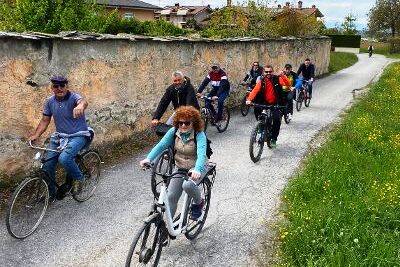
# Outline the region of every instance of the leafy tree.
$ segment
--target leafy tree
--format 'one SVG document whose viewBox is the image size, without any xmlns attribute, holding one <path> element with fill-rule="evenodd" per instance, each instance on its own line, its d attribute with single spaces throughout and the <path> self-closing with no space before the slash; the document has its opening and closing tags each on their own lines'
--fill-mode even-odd
<svg viewBox="0 0 400 267">
<path fill-rule="evenodd" d="M 349 13 L 349 14 L 345 16 L 344 21 L 341 26 L 342 26 L 342 33 L 345 34 L 349 35 L 353 35 L 357 34 L 357 31 L 355 23 L 357 19 L 356 18 L 352 13 Z"/>
<path fill-rule="evenodd" d="M 378 33 L 389 33 L 394 38 L 400 31 L 400 0 L 377 0 L 374 7 L 370 10 L 369 15 L 369 20 L 368 25 L 371 32 Z"/>
</svg>

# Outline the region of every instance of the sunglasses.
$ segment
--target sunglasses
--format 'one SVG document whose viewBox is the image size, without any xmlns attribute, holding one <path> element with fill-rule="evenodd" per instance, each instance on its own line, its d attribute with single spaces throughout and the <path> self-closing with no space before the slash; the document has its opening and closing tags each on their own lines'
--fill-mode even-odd
<svg viewBox="0 0 400 267">
<path fill-rule="evenodd" d="M 178 122 L 179 126 L 184 126 L 182 125 L 190 126 L 191 125 L 191 121 L 180 121 Z"/>
<path fill-rule="evenodd" d="M 176 83 L 182 82 L 182 79 L 174 79 L 173 82 Z"/>
<path fill-rule="evenodd" d="M 266 74 L 270 74 L 274 72 L 272 71 L 265 71 Z"/>
<path fill-rule="evenodd" d="M 61 88 L 65 88 L 66 85 L 64 84 L 54 84 L 53 83 L 52 88 L 56 89 Z"/>
</svg>

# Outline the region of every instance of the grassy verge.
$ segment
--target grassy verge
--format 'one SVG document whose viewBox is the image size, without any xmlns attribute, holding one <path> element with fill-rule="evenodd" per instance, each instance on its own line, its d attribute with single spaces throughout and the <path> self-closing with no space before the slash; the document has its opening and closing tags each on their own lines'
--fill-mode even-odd
<svg viewBox="0 0 400 267">
<path fill-rule="evenodd" d="M 334 73 L 341 70 L 351 66 L 355 64 L 358 60 L 357 56 L 353 53 L 339 52 L 331 52 L 330 57 L 329 73 Z"/>
<path fill-rule="evenodd" d="M 369 93 L 350 109 L 340 125 L 329 134 L 326 144 L 319 150 L 308 157 L 302 170 L 289 184 L 283 193 L 284 209 L 279 231 L 280 247 L 279 253 L 284 266 L 399 266 L 400 260 L 400 126 L 399 122 L 400 108 L 400 63 L 395 63 L 390 66 L 378 82 L 374 84 Z"/>
</svg>

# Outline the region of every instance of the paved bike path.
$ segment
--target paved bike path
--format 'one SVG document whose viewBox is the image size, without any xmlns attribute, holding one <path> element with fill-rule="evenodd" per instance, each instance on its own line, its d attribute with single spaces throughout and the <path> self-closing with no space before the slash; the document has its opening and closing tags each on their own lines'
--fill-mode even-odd
<svg viewBox="0 0 400 267">
<path fill-rule="evenodd" d="M 306 153 L 308 144 L 319 131 L 337 118 L 340 113 L 352 100 L 352 90 L 364 87 L 382 70 L 390 60 L 375 54 L 370 60 L 366 54 L 362 54 L 354 66 L 317 81 L 314 86 L 314 97 L 309 108 L 303 108 L 301 112 L 295 112 L 293 120 L 290 125 L 282 124 L 278 147 L 274 150 L 265 149 L 260 162 L 255 164 L 251 161 L 248 152 L 250 133 L 256 122 L 252 112 L 245 118 L 238 114 L 233 115 L 228 131 L 219 135 L 215 128 L 210 128 L 209 133 L 214 152 L 212 159 L 218 164 L 216 181 L 212 193 L 211 205 L 208 218 L 202 234 L 194 241 L 190 241 L 181 236 L 162 252 L 161 266 L 242 266 L 255 264 L 253 254 L 260 242 L 266 229 L 265 222 L 271 219 L 279 204 L 280 193 Z M 22 242 L 8 236 L 3 219 L 0 223 L 0 266 L 123 266 L 132 237 L 149 210 L 152 200 L 149 175 L 138 168 L 138 160 L 142 158 L 143 154 L 104 171 L 102 183 L 94 197 L 85 203 L 78 203 L 71 199 L 56 203 L 50 207 L 44 220 L 36 233 Z"/>
</svg>

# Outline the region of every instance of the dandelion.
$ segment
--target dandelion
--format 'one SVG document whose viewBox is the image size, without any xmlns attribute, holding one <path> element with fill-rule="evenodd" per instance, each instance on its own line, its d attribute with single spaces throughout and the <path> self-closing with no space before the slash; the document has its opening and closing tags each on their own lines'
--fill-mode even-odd
<svg viewBox="0 0 400 267">
<path fill-rule="evenodd" d="M 356 238 L 352 241 L 354 241 L 354 243 L 358 243 L 360 241 Z"/>
</svg>

